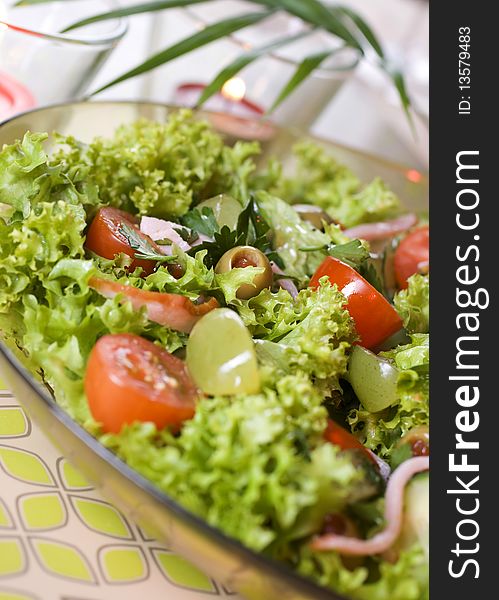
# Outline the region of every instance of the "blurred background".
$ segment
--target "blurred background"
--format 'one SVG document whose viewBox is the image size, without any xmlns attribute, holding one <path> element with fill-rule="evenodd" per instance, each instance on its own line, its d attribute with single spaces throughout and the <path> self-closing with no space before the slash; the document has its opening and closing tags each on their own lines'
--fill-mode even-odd
<svg viewBox="0 0 499 600">
<path fill-rule="evenodd" d="M 0 0 L 0 118 L 32 104 L 44 104 L 80 97 L 87 91 L 94 90 L 142 62 L 149 56 L 194 33 L 209 24 L 247 9 L 244 2 L 232 0 L 214 0 L 193 6 L 136 16 L 125 21 L 106 21 L 78 31 L 69 42 L 53 34 L 72 21 L 113 7 L 137 4 L 139 0 L 81 0 L 13 9 L 14 1 Z M 345 0 L 341 3 L 357 10 L 371 25 L 393 63 L 403 70 L 414 109 L 415 134 L 409 126 L 396 92 L 388 77 L 363 59 L 360 63 L 346 53 L 340 54 L 331 69 L 325 68 L 304 83 L 272 117 L 280 123 L 298 127 L 334 141 L 425 171 L 428 166 L 428 2 L 424 0 Z M 95 97 L 106 99 L 145 99 L 182 104 L 194 104 L 202 89 L 226 64 L 243 50 L 272 40 L 284 32 L 294 33 L 297 19 L 281 16 L 271 19 L 269 24 L 255 26 L 204 47 L 148 73 L 114 86 Z M 271 105 L 280 87 L 294 70 L 293 64 L 326 42 L 318 36 L 261 59 L 246 69 L 224 88 L 224 96 L 212 99 L 207 107 L 248 116 L 257 116 Z M 50 35 L 41 39 L 23 34 L 23 28 L 40 30 Z"/>
</svg>

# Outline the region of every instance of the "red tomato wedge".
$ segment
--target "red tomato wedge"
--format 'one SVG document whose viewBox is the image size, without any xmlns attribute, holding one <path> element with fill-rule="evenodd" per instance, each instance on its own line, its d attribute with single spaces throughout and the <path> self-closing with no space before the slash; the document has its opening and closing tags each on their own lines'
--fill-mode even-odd
<svg viewBox="0 0 499 600">
<path fill-rule="evenodd" d="M 377 463 L 369 451 L 362 443 L 358 441 L 356 437 L 332 420 L 328 418 L 328 423 L 324 434 L 324 438 L 331 443 L 339 446 L 343 450 L 360 450 L 372 463 L 377 465 Z"/>
<path fill-rule="evenodd" d="M 89 286 L 106 298 L 112 298 L 119 294 L 123 295 L 125 301 L 130 301 L 135 310 L 139 310 L 145 306 L 148 319 L 174 330 L 186 333 L 190 332 L 197 321 L 204 315 L 220 305 L 215 298 L 211 298 L 207 301 L 197 304 L 182 295 L 141 290 L 132 286 L 124 285 L 113 281 L 92 277 L 89 282 Z"/>
<path fill-rule="evenodd" d="M 99 210 L 93 220 L 87 232 L 85 245 L 90 250 L 101 257 L 113 260 L 116 254 L 123 253 L 133 258 L 136 252 L 130 245 L 126 236 L 121 229 L 122 225 L 125 224 L 134 228 L 139 236 L 145 239 L 161 255 L 161 248 L 150 238 L 139 230 L 139 219 L 130 213 L 111 207 L 104 207 Z M 138 267 L 142 268 L 146 276 L 153 272 L 156 262 L 148 260 L 134 259 L 131 265 L 132 270 Z"/>
<path fill-rule="evenodd" d="M 105 432 L 119 433 L 123 426 L 137 421 L 154 423 L 159 429 L 170 426 L 177 430 L 182 422 L 194 416 L 196 402 L 199 392 L 191 378 L 184 363 L 179 359 L 142 337 L 130 334 L 112 334 L 101 337 L 92 350 L 88 363 L 84 383 L 85 391 L 91 413 L 95 420 L 101 423 Z"/>
<path fill-rule="evenodd" d="M 344 294 L 348 301 L 347 308 L 355 323 L 357 332 L 360 338 L 359 344 L 369 349 L 377 346 L 390 336 L 398 331 L 402 326 L 402 319 L 388 301 L 354 269 L 346 264 L 332 257 L 327 257 L 319 267 L 310 282 L 310 287 L 317 288 L 322 277 L 328 276 L 331 283 L 336 283 L 340 291 Z"/>
<path fill-rule="evenodd" d="M 428 269 L 429 261 L 429 227 L 425 226 L 415 230 L 407 235 L 400 243 L 395 252 L 394 257 L 394 264 L 395 276 L 397 284 L 402 289 L 407 287 L 407 279 L 414 274 Z"/>
</svg>

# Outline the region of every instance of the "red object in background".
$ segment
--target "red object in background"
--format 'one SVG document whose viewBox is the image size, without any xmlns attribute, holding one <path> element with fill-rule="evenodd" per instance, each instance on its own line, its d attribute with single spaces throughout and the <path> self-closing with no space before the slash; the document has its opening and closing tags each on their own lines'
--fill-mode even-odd
<svg viewBox="0 0 499 600">
<path fill-rule="evenodd" d="M 394 257 L 394 264 L 395 276 L 397 284 L 401 290 L 408 287 L 407 279 L 416 273 L 421 272 L 427 272 L 429 265 L 429 227 L 425 226 L 415 230 L 407 235 L 400 243 L 395 252 Z"/>
<path fill-rule="evenodd" d="M 242 89 L 240 93 L 231 95 L 230 93 L 219 92 L 215 94 L 203 105 L 206 110 L 213 110 L 226 113 L 245 118 L 259 118 L 264 114 L 264 110 L 253 102 L 244 97 L 244 92 Z M 195 106 L 199 98 L 206 87 L 206 84 L 196 83 L 186 83 L 177 87 L 175 94 L 175 100 L 183 105 Z"/>
<path fill-rule="evenodd" d="M 319 267 L 311 280 L 310 285 L 314 289 L 318 287 L 320 278 L 328 276 L 331 283 L 335 283 L 348 300 L 347 309 L 354 320 L 357 332 L 360 338 L 358 344 L 369 349 L 376 347 L 402 327 L 402 320 L 390 303 L 369 283 L 354 269 L 346 264 L 332 257 L 327 257 Z"/>
<path fill-rule="evenodd" d="M 22 84 L 3 72 L 0 72 L 0 121 L 8 118 L 18 113 L 28 110 L 36 105 L 35 99 L 29 90 Z"/>
<path fill-rule="evenodd" d="M 266 141 L 272 138 L 276 133 L 275 126 L 268 121 L 262 119 L 265 113 L 264 109 L 245 97 L 246 89 L 244 81 L 237 77 L 227 81 L 221 91 L 215 94 L 203 104 L 202 109 L 213 112 L 209 116 L 210 121 L 217 131 L 224 133 L 237 139 Z M 176 88 L 173 100 L 177 105 L 195 107 L 206 85 L 202 83 L 185 83 Z"/>
</svg>

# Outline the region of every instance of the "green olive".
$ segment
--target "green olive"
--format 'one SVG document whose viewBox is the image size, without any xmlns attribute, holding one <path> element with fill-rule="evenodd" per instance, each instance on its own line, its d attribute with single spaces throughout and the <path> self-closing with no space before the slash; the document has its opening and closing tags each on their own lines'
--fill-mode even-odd
<svg viewBox="0 0 499 600">
<path fill-rule="evenodd" d="M 252 284 L 244 284 L 239 287 L 236 296 L 240 299 L 249 299 L 259 294 L 263 289 L 271 287 L 273 279 L 273 272 L 268 258 L 259 250 L 251 246 L 238 246 L 228 251 L 221 257 L 216 266 L 215 271 L 218 274 L 230 272 L 233 268 L 257 267 L 261 267 L 265 270 L 254 277 Z"/>
<path fill-rule="evenodd" d="M 332 222 L 331 218 L 323 209 L 318 206 L 307 204 L 297 204 L 292 206 L 296 212 L 297 212 L 301 219 L 310 223 L 319 230 L 323 230 L 323 220 L 328 224 Z"/>
<path fill-rule="evenodd" d="M 232 230 L 236 229 L 238 218 L 242 210 L 242 205 L 233 197 L 227 194 L 221 194 L 203 201 L 196 208 L 201 211 L 204 206 L 212 209 L 216 220 L 220 227 L 227 226 Z"/>
</svg>

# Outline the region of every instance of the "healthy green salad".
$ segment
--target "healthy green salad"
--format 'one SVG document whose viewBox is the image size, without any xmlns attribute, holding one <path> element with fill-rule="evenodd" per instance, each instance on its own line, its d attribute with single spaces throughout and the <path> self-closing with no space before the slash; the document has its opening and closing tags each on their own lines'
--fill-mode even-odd
<svg viewBox="0 0 499 600">
<path fill-rule="evenodd" d="M 186 508 L 257 552 L 283 561 L 305 577 L 349 597 L 365 600 L 420 600 L 428 597 L 428 435 L 429 301 L 428 227 L 423 218 L 405 212 L 399 198 L 378 178 L 366 185 L 319 146 L 307 141 L 295 146 L 296 166 L 290 175 L 275 158 L 257 169 L 258 143 L 237 142 L 230 147 L 210 126 L 187 111 L 177 111 L 163 124 L 143 120 L 120 128 L 112 139 L 95 139 L 91 144 L 56 136 L 56 149 L 49 154 L 44 146 L 48 134 L 30 133 L 0 151 L 0 327 L 3 338 L 52 392 L 59 404 L 108 448 Z"/>
</svg>

